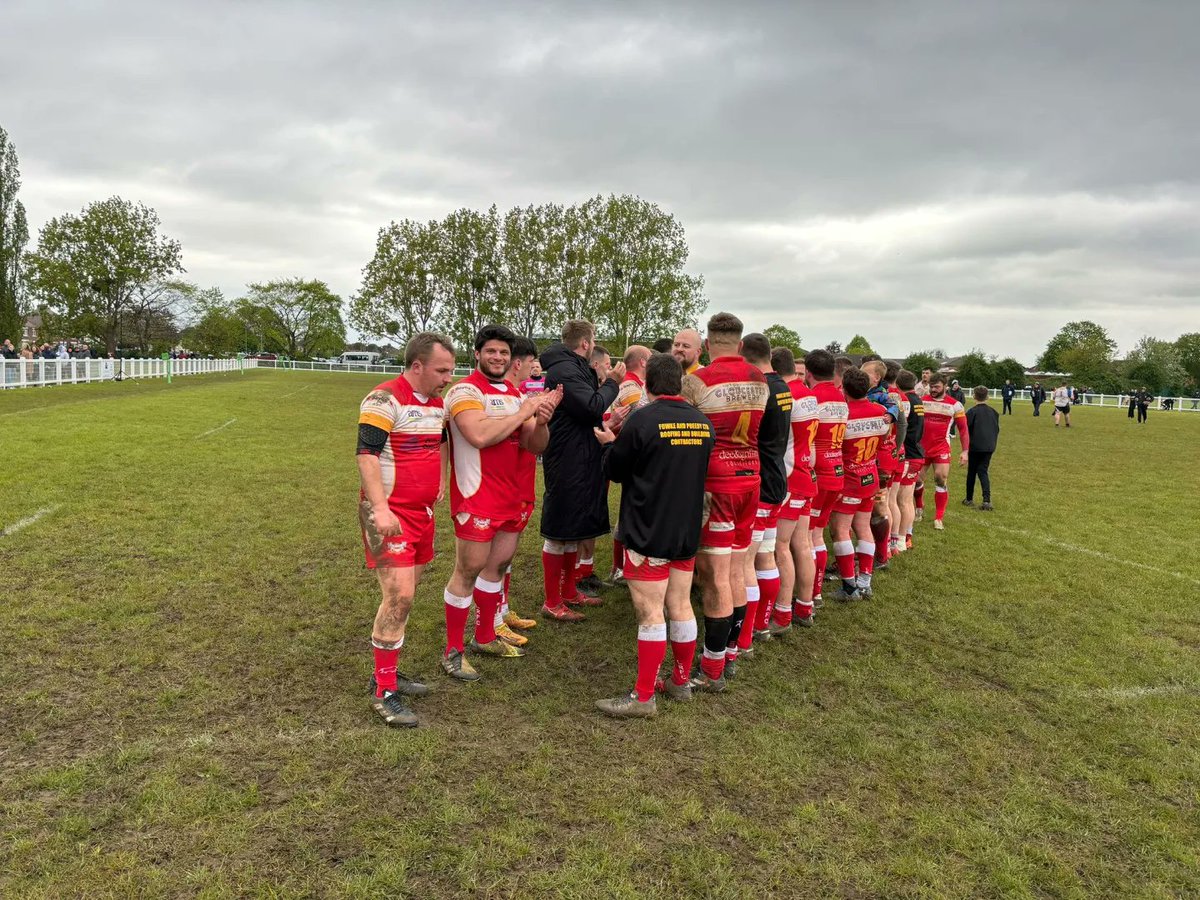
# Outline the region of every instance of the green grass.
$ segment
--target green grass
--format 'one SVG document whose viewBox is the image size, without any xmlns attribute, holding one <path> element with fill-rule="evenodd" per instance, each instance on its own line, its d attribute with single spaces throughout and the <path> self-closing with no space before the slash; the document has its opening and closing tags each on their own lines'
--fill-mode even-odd
<svg viewBox="0 0 1200 900">
<path fill-rule="evenodd" d="M 1195 546 L 1200 416 L 1154 414 L 1139 428 L 1118 411 L 1080 409 L 1069 432 L 1021 407 L 1003 425 L 991 516 L 961 508 L 962 470 L 955 470 L 947 532 L 918 525 L 918 548 L 877 579 L 876 601 L 824 609 L 817 628 L 761 650 L 726 695 L 662 709 L 654 722 L 616 723 L 593 714 L 591 701 L 631 685 L 636 634 L 621 590 L 583 628 L 538 627 L 525 660 L 481 661 L 482 683 L 457 686 L 435 676 L 442 635 L 441 593 L 453 553 L 442 512 L 437 555 L 411 622 L 404 667 L 433 680 L 438 692 L 419 704 L 425 728 L 395 733 L 377 724 L 364 699 L 377 586 L 363 567 L 355 517 L 354 426 L 357 404 L 374 377 L 262 373 L 0 393 L 0 523 L 8 525 L 48 506 L 56 511 L 0 541 L 4 594 L 0 610 L 0 885 L 8 896 L 114 895 L 716 897 L 760 896 L 1176 896 L 1200 893 L 1200 555 Z M 528 614 L 539 602 L 541 541 L 529 533 L 516 564 L 515 605 Z M 608 542 L 596 554 L 606 574 Z"/>
</svg>

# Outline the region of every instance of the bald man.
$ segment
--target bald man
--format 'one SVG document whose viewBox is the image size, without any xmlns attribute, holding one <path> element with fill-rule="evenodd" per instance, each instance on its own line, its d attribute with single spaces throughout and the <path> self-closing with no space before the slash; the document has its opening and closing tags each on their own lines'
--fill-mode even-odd
<svg viewBox="0 0 1200 900">
<path fill-rule="evenodd" d="M 702 349 L 702 339 L 698 331 L 691 329 L 684 329 L 677 334 L 674 340 L 671 353 L 680 363 L 683 368 L 685 375 L 692 374 L 701 367 L 699 360 Z"/>
<path fill-rule="evenodd" d="M 604 420 L 615 434 L 619 432 L 623 422 L 618 411 L 623 410 L 625 416 L 647 404 L 649 400 L 645 388 L 645 377 L 647 364 L 653 353 L 650 349 L 640 345 L 633 345 L 627 349 L 623 359 L 627 371 L 621 383 L 617 398 L 604 416 Z M 612 549 L 613 567 L 608 584 L 617 584 L 623 581 L 624 553 L 624 546 L 616 537 L 619 521 L 613 531 L 614 536 Z"/>
</svg>

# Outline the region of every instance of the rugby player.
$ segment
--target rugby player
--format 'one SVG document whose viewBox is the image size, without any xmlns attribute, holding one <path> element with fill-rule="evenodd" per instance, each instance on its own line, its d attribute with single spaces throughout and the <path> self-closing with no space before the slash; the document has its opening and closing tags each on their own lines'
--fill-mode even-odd
<svg viewBox="0 0 1200 900">
<path fill-rule="evenodd" d="M 375 669 L 370 683 L 371 707 L 391 727 L 415 727 L 419 720 L 403 698 L 427 694 L 427 686 L 396 671 L 415 591 L 433 554 L 434 508 L 443 495 L 442 461 L 446 453 L 442 391 L 453 379 L 454 349 L 449 337 L 425 331 L 412 337 L 405 348 L 405 370 L 399 377 L 376 386 L 361 403 L 358 428 L 357 463 L 361 483 L 359 513 L 367 567 L 376 572 L 382 596 L 373 625 L 371 641 Z"/>
<path fill-rule="evenodd" d="M 841 587 L 836 599 L 844 601 L 872 595 L 871 579 L 875 554 L 871 522 L 873 500 L 879 489 L 877 461 L 879 448 L 892 423 L 887 410 L 882 406 L 866 399 L 870 385 L 869 375 L 861 369 L 851 368 L 843 373 L 842 388 L 846 399 L 847 413 L 843 444 L 844 483 L 840 497 L 833 509 L 830 528 Z M 852 531 L 858 540 L 857 551 L 850 538 Z M 856 554 L 859 574 L 855 572 Z"/>
<path fill-rule="evenodd" d="M 818 422 L 817 402 L 812 392 L 804 383 L 803 364 L 798 367 L 790 350 L 786 348 L 775 348 L 771 355 L 772 368 L 787 384 L 793 399 L 790 418 L 790 434 L 784 458 L 788 481 L 788 494 L 779 516 L 775 558 L 780 577 L 778 597 L 768 625 L 763 626 L 763 618 L 760 613 L 756 637 L 766 626 L 768 637 L 785 633 L 794 621 L 801 626 L 810 627 L 814 624 L 813 600 L 814 564 L 809 522 L 810 507 L 817 492 L 816 474 L 813 469 L 813 448 Z"/>
<path fill-rule="evenodd" d="M 758 435 L 760 482 L 758 502 L 750 547 L 745 555 L 746 601 L 741 622 L 736 607 L 727 652 L 725 676 L 734 677 L 738 655 L 749 657 L 753 654 L 753 636 L 755 631 L 769 631 L 769 621 L 780 592 L 780 572 L 774 560 L 780 511 L 787 496 L 787 470 L 785 459 L 791 433 L 792 393 L 787 384 L 772 368 L 770 343 L 764 335 L 755 333 L 743 336 L 741 354 L 744 360 L 763 374 L 769 389 Z"/>
<path fill-rule="evenodd" d="M 744 571 L 759 499 L 758 431 L 769 393 L 764 373 L 741 358 L 743 323 L 730 313 L 717 313 L 709 319 L 706 346 L 711 363 L 683 377 L 682 395 L 711 421 L 717 438 L 705 485 L 707 515 L 701 535 L 698 569 L 702 589 L 705 624 L 704 648 L 699 668 L 693 674 L 692 687 L 716 693 L 726 688 L 724 675 L 727 647 L 735 609 L 745 609 L 746 599 Z"/>
<path fill-rule="evenodd" d="M 904 473 L 903 446 L 907 436 L 908 423 L 911 407 L 907 398 L 895 383 L 901 368 L 896 362 L 888 362 L 886 366 L 885 381 L 890 397 L 897 407 L 899 414 L 895 428 L 890 436 L 892 461 L 891 468 L 891 477 L 886 499 L 888 530 L 882 535 L 887 547 L 886 554 L 889 557 L 904 550 L 900 537 L 901 518 L 898 500 L 901 479 Z"/>
<path fill-rule="evenodd" d="M 544 387 L 543 381 L 533 379 L 532 366 L 538 365 L 536 345 L 527 337 L 517 336 L 514 341 L 511 362 L 506 378 L 520 394 L 541 393 Z M 510 607 L 510 598 L 512 566 L 510 561 L 504 574 L 502 600 L 496 615 L 496 633 L 498 637 L 518 647 L 524 646 L 529 639 L 515 629 L 529 630 L 537 627 L 537 621 L 520 615 Z M 536 506 L 536 483 L 537 455 L 521 447 L 518 453 L 519 476 L 522 493 L 522 507 L 520 521 L 522 535 L 530 520 Z M 537 385 L 533 392 L 525 390 L 525 385 Z"/>
<path fill-rule="evenodd" d="M 810 533 L 814 556 L 814 584 L 812 594 L 814 609 L 820 605 L 822 584 L 828 555 L 823 533 L 842 490 L 844 473 L 842 451 L 842 443 L 847 421 L 847 404 L 842 391 L 834 382 L 837 371 L 834 357 L 829 351 L 819 349 L 808 352 L 805 362 L 807 384 L 817 402 L 818 425 L 814 439 L 814 469 L 817 480 L 817 494 L 810 511 Z"/>
<path fill-rule="evenodd" d="M 693 329 L 684 329 L 677 334 L 672 345 L 672 355 L 678 360 L 686 375 L 692 374 L 700 368 L 700 357 L 703 343 L 699 332 Z"/>
<path fill-rule="evenodd" d="M 489 325 L 479 331 L 474 342 L 477 369 L 448 391 L 445 404 L 451 444 L 451 509 L 456 537 L 455 568 L 444 592 L 447 644 L 441 667 L 450 676 L 461 681 L 477 681 L 479 675 L 464 655 L 464 633 L 472 599 L 477 609 L 474 638 L 470 647 L 478 652 L 501 657 L 523 656 L 523 650 L 496 637 L 495 614 L 502 601 L 504 574 L 513 557 L 524 525 L 521 519 L 525 507 L 520 450 L 540 454 L 549 439 L 547 424 L 562 394 L 557 391 L 523 397 L 506 378 L 516 337 L 506 326 Z"/>
<path fill-rule="evenodd" d="M 670 698 L 681 701 L 693 699 L 689 678 L 696 645 L 697 627 L 689 596 L 705 503 L 704 487 L 715 435 L 709 420 L 680 397 L 682 369 L 671 355 L 656 354 L 646 364 L 645 386 L 653 401 L 626 420 L 618 437 L 607 425 L 596 430 L 597 439 L 607 446 L 603 462 L 605 477 L 623 485 L 617 535 L 627 548 L 624 569 L 638 619 L 637 676 L 633 693 L 596 702 L 597 708 L 610 716 L 627 718 L 655 716 L 655 685 L 669 635 L 674 661 L 672 672 L 661 687 Z M 663 612 L 671 619 L 668 631 Z"/>
<path fill-rule="evenodd" d="M 968 458 L 969 440 L 965 411 L 962 404 L 947 394 L 945 377 L 939 373 L 930 377 L 929 393 L 922 398 L 924 417 L 924 429 L 922 444 L 925 465 L 924 478 L 932 471 L 936 483 L 935 494 L 935 530 L 944 530 L 943 518 L 948 502 L 948 489 L 947 484 L 952 453 L 949 430 L 952 423 L 956 423 L 960 446 L 960 465 L 965 465 Z"/>
<path fill-rule="evenodd" d="M 897 385 L 905 399 L 907 428 L 903 444 L 903 466 L 897 500 L 900 509 L 899 534 L 894 534 L 903 549 L 911 549 L 913 544 L 913 525 L 915 514 L 913 495 L 916 482 L 924 466 L 923 450 L 921 446 L 924 428 L 924 411 L 922 399 L 915 391 L 917 383 L 915 374 L 903 369 L 897 376 Z"/>
<path fill-rule="evenodd" d="M 649 403 L 644 383 L 647 364 L 653 352 L 641 345 L 633 345 L 627 348 L 623 361 L 625 366 L 625 375 L 621 382 L 617 397 L 604 416 L 604 422 L 611 422 L 618 410 L 633 411 Z M 617 535 L 619 528 L 619 521 L 618 528 L 614 528 L 613 534 L 612 557 L 613 563 L 609 583 L 614 585 L 623 579 L 624 551 L 623 545 Z M 618 434 L 621 426 L 619 421 L 612 430 Z"/>
<path fill-rule="evenodd" d="M 884 407 L 890 419 L 888 433 L 880 443 L 876 462 L 879 480 L 879 490 L 874 498 L 871 521 L 871 527 L 875 549 L 875 568 L 887 568 L 890 530 L 888 495 L 895 472 L 895 452 L 900 416 L 897 396 L 892 395 L 885 380 L 887 365 L 880 357 L 865 358 L 860 368 L 868 375 L 870 383 L 867 399 Z"/>
</svg>

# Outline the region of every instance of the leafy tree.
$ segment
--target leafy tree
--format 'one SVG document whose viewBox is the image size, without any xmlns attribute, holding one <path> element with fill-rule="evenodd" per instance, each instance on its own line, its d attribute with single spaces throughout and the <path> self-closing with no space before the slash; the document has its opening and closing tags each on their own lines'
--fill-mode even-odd
<svg viewBox="0 0 1200 900">
<path fill-rule="evenodd" d="M 865 337 L 859 334 L 855 334 L 847 345 L 845 351 L 848 354 L 862 355 L 873 354 L 875 352 Z"/>
<path fill-rule="evenodd" d="M 292 358 L 305 358 L 313 356 L 330 356 L 340 351 L 345 346 L 345 328 L 341 314 L 342 304 L 340 297 L 332 293 L 323 281 L 294 278 L 249 285 L 249 292 L 237 305 L 237 314 L 259 338 L 261 349 L 283 353 Z"/>
<path fill-rule="evenodd" d="M 806 352 L 801 345 L 801 339 L 797 332 L 780 324 L 773 324 L 765 329 L 763 333 L 773 347 L 787 347 L 797 359 L 802 359 Z"/>
<path fill-rule="evenodd" d="M 22 305 L 22 281 L 23 257 L 29 237 L 24 206 L 16 197 L 21 183 L 17 153 L 4 128 L 0 128 L 0 342 L 8 338 L 18 345 L 23 330 Z"/>
<path fill-rule="evenodd" d="M 1103 371 L 1109 367 L 1117 345 L 1104 328 L 1090 321 L 1069 322 L 1053 337 L 1037 362 L 1037 366 L 1044 371 L 1070 372 L 1077 376 Z"/>
<path fill-rule="evenodd" d="M 919 377 L 922 370 L 927 368 L 936 372 L 940 365 L 939 359 L 930 351 L 920 351 L 911 354 L 902 361 L 903 368 L 912 372 Z"/>
<path fill-rule="evenodd" d="M 115 197 L 86 206 L 79 216 L 67 214 L 50 220 L 40 233 L 37 252 L 28 257 L 31 287 L 44 304 L 80 335 L 100 335 L 109 353 L 117 351 L 123 319 L 136 308 L 139 292 L 182 271 L 179 242 L 158 234 L 160 221 L 153 209 Z"/>
<path fill-rule="evenodd" d="M 426 224 L 407 219 L 399 223 L 393 222 L 378 232 L 375 255 L 364 269 L 362 287 L 351 300 L 350 320 L 358 329 L 372 334 L 401 333 L 406 336 L 438 327 L 443 313 L 442 298 L 436 287 L 432 266 L 439 239 L 437 221 Z"/>
<path fill-rule="evenodd" d="M 1126 361 L 1126 376 L 1136 385 L 1144 385 L 1157 394 L 1181 394 L 1188 373 L 1180 361 L 1179 354 L 1175 343 L 1144 336 L 1129 355 Z"/>
<path fill-rule="evenodd" d="M 1019 388 L 1024 386 L 1026 380 L 1025 375 L 1025 367 L 1018 361 L 1011 357 L 1007 357 L 992 364 L 996 384 L 1001 385 L 1007 380 L 1011 380 L 1015 386 Z"/>
<path fill-rule="evenodd" d="M 234 304 L 227 302 L 219 288 L 210 288 L 194 292 L 192 299 L 192 312 L 195 319 L 194 323 L 185 329 L 180 339 L 188 349 L 213 356 L 226 356 L 238 352 L 258 349 L 258 337 L 252 332 L 247 323 L 238 313 Z"/>
<path fill-rule="evenodd" d="M 989 387 L 994 386 L 996 381 L 996 374 L 993 364 L 989 362 L 981 350 L 976 349 L 963 356 L 959 362 L 955 376 L 966 390 L 978 385 Z"/>
<path fill-rule="evenodd" d="M 837 355 L 844 353 L 841 343 L 837 341 L 830 341 L 825 347 L 825 349 L 832 354 Z"/>
<path fill-rule="evenodd" d="M 1200 333 L 1187 333 L 1180 336 L 1175 342 L 1175 347 L 1181 364 L 1196 385 L 1200 386 Z"/>
</svg>

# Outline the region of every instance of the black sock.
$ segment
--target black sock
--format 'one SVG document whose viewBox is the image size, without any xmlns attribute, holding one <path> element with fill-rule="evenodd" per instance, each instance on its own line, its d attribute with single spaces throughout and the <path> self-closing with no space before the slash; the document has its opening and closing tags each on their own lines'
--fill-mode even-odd
<svg viewBox="0 0 1200 900">
<path fill-rule="evenodd" d="M 736 649 L 741 630 L 748 606 L 734 607 L 732 616 L 730 618 L 730 628 L 727 640 L 727 649 Z"/>
<path fill-rule="evenodd" d="M 733 616 L 719 617 L 712 617 L 705 615 L 704 620 L 705 624 L 704 639 L 704 648 L 714 654 L 719 653 L 724 654 L 727 648 L 729 636 L 731 631 Z"/>
</svg>

